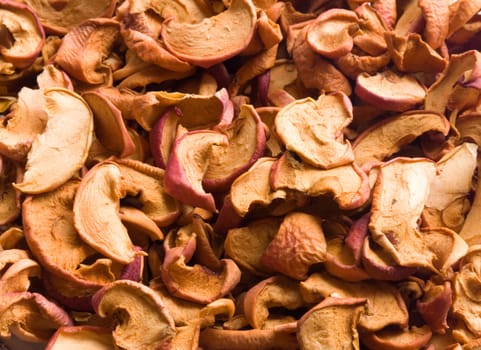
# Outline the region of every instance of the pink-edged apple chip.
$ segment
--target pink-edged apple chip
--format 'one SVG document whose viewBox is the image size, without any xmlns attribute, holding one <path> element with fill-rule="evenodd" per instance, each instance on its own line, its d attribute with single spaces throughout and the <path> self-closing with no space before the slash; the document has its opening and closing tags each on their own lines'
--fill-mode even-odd
<svg viewBox="0 0 481 350">
<path fill-rule="evenodd" d="M 424 325 L 420 327 L 413 326 L 406 329 L 386 329 L 375 332 L 366 332 L 360 334 L 362 343 L 366 345 L 370 349 L 399 350 L 415 350 L 420 349 L 427 345 L 432 336 L 432 332 L 429 326 Z"/>
<path fill-rule="evenodd" d="M 451 282 L 447 281 L 441 284 L 436 284 L 429 280 L 424 288 L 424 296 L 416 302 L 416 309 L 426 323 L 432 330 L 434 332 L 444 335 L 449 327 L 447 320 L 448 314 L 451 308 L 452 302 L 452 295 Z"/>
<path fill-rule="evenodd" d="M 380 109 L 399 112 L 403 112 L 413 108 L 421 104 L 424 100 L 426 93 L 426 88 L 411 75 L 399 75 L 389 69 L 382 72 L 372 75 L 364 73 L 358 75 L 356 81 L 355 94 L 364 101 Z"/>
<path fill-rule="evenodd" d="M 316 167 L 323 168 L 331 168 L 350 163 L 355 159 L 349 142 L 344 140 L 343 129 L 353 120 L 352 105 L 346 94 L 340 92 L 327 95 L 322 93 L 317 100 L 310 98 L 297 100 L 281 109 L 275 119 L 275 128 L 278 135 L 287 149 L 295 153 L 306 162 Z"/>
<path fill-rule="evenodd" d="M 263 156 L 266 146 L 266 134 L 263 123 L 253 106 L 245 104 L 241 106 L 240 113 L 229 126 L 227 126 L 225 132 L 228 138 L 228 145 L 213 145 L 207 169 L 202 182 L 203 186 L 206 190 L 219 191 L 226 190 L 237 177 L 244 172 L 259 158 Z"/>
<path fill-rule="evenodd" d="M 216 212 L 216 207 L 212 193 L 206 193 L 202 185 L 202 181 L 207 170 L 214 145 L 227 145 L 228 141 L 225 135 L 215 131 L 209 130 L 190 131 L 178 138 L 175 142 L 167 164 L 164 179 L 165 190 L 173 197 L 186 204 L 203 208 L 212 212 Z"/>
</svg>

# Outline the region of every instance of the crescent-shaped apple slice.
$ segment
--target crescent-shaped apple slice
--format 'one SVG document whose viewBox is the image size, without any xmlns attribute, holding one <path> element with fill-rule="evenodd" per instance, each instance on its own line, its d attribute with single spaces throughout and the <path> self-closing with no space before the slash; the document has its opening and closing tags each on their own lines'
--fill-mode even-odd
<svg viewBox="0 0 481 350">
<path fill-rule="evenodd" d="M 93 138 L 93 115 L 87 103 L 76 93 L 63 88 L 52 88 L 44 91 L 45 107 L 48 117 L 45 130 L 33 142 L 27 158 L 26 169 L 22 183 L 13 184 L 17 189 L 25 193 L 32 194 L 47 192 L 56 188 L 68 181 L 84 164 Z"/>
<path fill-rule="evenodd" d="M 181 59 L 196 65 L 207 68 L 224 61 L 236 55 L 245 49 L 251 40 L 253 36 L 256 26 L 257 18 L 255 6 L 251 0 L 233 0 L 229 8 L 215 16 L 205 18 L 201 21 L 193 24 L 180 22 L 171 18 L 166 20 L 163 24 L 161 36 L 168 50 Z"/>
</svg>

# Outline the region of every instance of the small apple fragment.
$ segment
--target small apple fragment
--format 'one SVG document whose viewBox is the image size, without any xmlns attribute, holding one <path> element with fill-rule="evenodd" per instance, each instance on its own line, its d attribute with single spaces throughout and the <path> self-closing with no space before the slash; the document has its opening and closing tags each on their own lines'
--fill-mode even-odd
<svg viewBox="0 0 481 350">
<path fill-rule="evenodd" d="M 111 53 L 116 42 L 120 36 L 120 25 L 116 20 L 105 18 L 89 19 L 74 28 L 66 34 L 58 51 L 55 58 L 55 62 L 60 66 L 71 76 L 83 82 L 94 85 L 109 84 L 112 80 L 112 70 L 106 61 Z"/>
<path fill-rule="evenodd" d="M 227 138 L 224 134 L 210 130 L 190 131 L 178 138 L 175 142 L 167 164 L 164 179 L 164 184 L 166 192 L 178 200 L 186 204 L 199 207 L 212 212 L 216 212 L 216 207 L 213 195 L 204 191 L 202 184 L 203 179 L 207 170 L 214 145 L 225 145 L 228 143 Z"/>
<path fill-rule="evenodd" d="M 429 186 L 435 175 L 436 170 L 434 162 L 421 158 L 416 159 L 402 158 L 397 158 L 380 167 L 378 178 L 374 188 L 369 228 L 373 238 L 384 250 L 390 254 L 398 265 L 410 267 L 425 267 L 435 270 L 433 263 L 435 256 L 428 248 L 422 234 L 418 229 L 417 221 L 420 217 L 429 193 Z M 394 188 L 393 184 L 398 184 Z"/>
<path fill-rule="evenodd" d="M 448 280 L 441 284 L 436 284 L 429 279 L 424 289 L 424 296 L 416 302 L 416 309 L 426 323 L 432 330 L 434 332 L 444 335 L 449 327 L 447 320 L 448 314 L 451 308 L 452 302 L 452 293 L 451 284 Z"/>
<path fill-rule="evenodd" d="M 317 100 L 306 98 L 297 100 L 281 109 L 275 119 L 275 128 L 277 134 L 284 144 L 287 150 L 294 152 L 307 163 L 315 167 L 326 169 L 350 163 L 355 159 L 349 142 L 344 140 L 343 129 L 353 120 L 352 105 L 346 94 L 340 93 L 328 94 L 321 94 Z"/>
<path fill-rule="evenodd" d="M 58 328 L 54 334 L 50 339 L 46 346 L 46 350 L 81 350 L 87 348 L 93 350 L 110 350 L 115 348 L 111 330 L 107 328 L 98 326 L 91 326 L 88 325 L 84 326 L 66 326 Z"/>
<path fill-rule="evenodd" d="M 231 184 L 238 176 L 244 172 L 259 158 L 264 154 L 266 143 L 266 133 L 262 122 L 258 114 L 252 105 L 245 104 L 241 106 L 240 113 L 229 126 L 227 126 L 225 132 L 228 138 L 228 145 L 213 145 L 208 166 L 204 175 L 202 182 L 203 187 L 208 191 L 222 191 L 228 189 Z"/>
<path fill-rule="evenodd" d="M 411 75 L 399 75 L 394 72 L 386 69 L 385 71 L 372 75 L 364 73 L 358 75 L 356 81 L 355 94 L 364 101 L 378 108 L 391 111 L 402 112 L 412 109 L 421 104 L 424 100 L 426 93 L 426 88 Z"/>
<path fill-rule="evenodd" d="M 24 193 L 35 194 L 49 191 L 58 187 L 67 181 L 84 165 L 93 137 L 93 118 L 92 113 L 86 102 L 75 92 L 62 88 L 53 88 L 42 91 L 45 99 L 45 108 L 48 117 L 45 129 L 33 142 L 28 155 L 24 177 L 22 182 L 14 184 L 15 188 Z"/>
<path fill-rule="evenodd" d="M 114 329 L 112 333 L 115 345 L 118 347 L 128 349 L 136 348 L 151 349 L 167 348 L 169 347 L 176 332 L 174 322 L 166 306 L 155 292 L 143 284 L 136 282 L 124 280 L 120 280 L 112 283 L 99 290 L 94 296 L 92 301 L 94 308 L 98 315 L 105 318 L 108 317 L 112 319 L 114 323 Z"/>
<path fill-rule="evenodd" d="M 438 132 L 444 135 L 448 134 L 450 127 L 448 120 L 442 115 L 437 113 L 423 110 L 410 111 L 384 119 L 374 124 L 362 132 L 356 139 L 352 146 L 355 158 L 355 162 L 362 167 L 370 163 L 382 161 L 413 141 L 421 135 L 429 131 Z"/>
<path fill-rule="evenodd" d="M 321 221 L 318 217 L 308 214 L 300 212 L 291 212 L 285 216 L 281 224 L 277 233 L 267 246 L 260 259 L 261 264 L 294 279 L 301 280 L 307 278 L 308 272 L 311 266 L 324 262 L 326 258 L 326 242 Z"/>
<path fill-rule="evenodd" d="M 32 65 L 41 52 L 45 41 L 45 33 L 36 13 L 28 6 L 20 2 L 8 0 L 2 0 L 0 3 L 0 9 L 1 25 L 6 33 L 6 37 L 11 39 L 1 43 L 0 52 L 3 59 L 18 68 L 26 68 Z"/>
<path fill-rule="evenodd" d="M 370 194 L 370 189 L 367 175 L 354 163 L 339 166 L 329 169 L 321 169 L 310 165 L 298 160 L 291 152 L 285 152 L 282 156 L 275 161 L 272 167 L 270 177 L 271 185 L 274 190 L 294 191 L 305 194 L 311 197 L 321 196 L 326 194 L 331 195 L 340 208 L 348 210 L 357 208 L 364 204 L 369 198 Z"/>
<path fill-rule="evenodd" d="M 297 336 L 300 347 L 307 350 L 324 349 L 341 349 L 352 350 L 359 349 L 359 336 L 356 328 L 365 307 L 366 299 L 360 298 L 350 298 L 328 297 L 305 313 L 299 321 Z M 335 329 L 335 334 L 330 333 Z"/>
<path fill-rule="evenodd" d="M 204 68 L 207 68 L 224 61 L 236 55 L 245 49 L 253 37 L 256 27 L 257 16 L 254 4 L 249 0 L 234 0 L 226 10 L 214 16 L 204 18 L 203 20 L 193 24 L 181 22 L 179 17 L 174 19 L 170 18 L 163 22 L 161 36 L 168 50 L 181 59 Z"/>
<path fill-rule="evenodd" d="M 287 277 L 278 275 L 267 278 L 258 283 L 249 289 L 246 294 L 243 303 L 243 307 L 246 319 L 253 328 L 260 329 L 268 328 L 268 321 L 270 313 L 269 308 L 283 308 L 291 310 L 296 310 L 306 305 L 299 291 L 299 286 L 298 282 Z"/>
<path fill-rule="evenodd" d="M 0 338 L 8 338 L 13 334 L 20 339 L 32 342 L 47 342 L 53 334 L 59 327 L 66 326 L 73 326 L 73 321 L 65 310 L 38 293 L 23 292 L 21 293 L 8 293 L 3 295 L 0 304 Z"/>
</svg>

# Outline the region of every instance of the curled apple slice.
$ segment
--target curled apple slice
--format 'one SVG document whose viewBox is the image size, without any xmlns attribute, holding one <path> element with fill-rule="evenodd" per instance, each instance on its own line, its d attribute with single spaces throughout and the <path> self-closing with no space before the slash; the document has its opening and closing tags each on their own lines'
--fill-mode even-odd
<svg viewBox="0 0 481 350">
<path fill-rule="evenodd" d="M 384 250 L 390 254 L 398 265 L 410 267 L 424 267 L 436 270 L 432 263 L 436 255 L 428 249 L 427 243 L 419 229 L 417 222 L 420 217 L 429 193 L 429 186 L 435 175 L 436 169 L 435 164 L 427 159 L 417 159 L 397 158 L 380 167 L 378 178 L 374 188 L 369 228 L 373 238 Z"/>
<path fill-rule="evenodd" d="M 187 133 L 178 138 L 175 142 L 167 164 L 164 180 L 165 190 L 173 197 L 186 204 L 203 208 L 212 212 L 216 212 L 216 207 L 213 195 L 205 192 L 202 185 L 202 181 L 209 164 L 209 159 L 213 149 L 213 145 L 226 145 L 228 141 L 226 136 L 218 132 L 207 130 L 201 130 Z"/>
<path fill-rule="evenodd" d="M 304 314 L 299 321 L 299 327 L 297 335 L 301 348 L 306 349 L 355 349 L 359 348 L 359 336 L 356 328 L 360 317 L 365 311 L 366 299 L 360 298 L 348 298 L 328 297 Z M 337 331 L 331 336 L 324 336 L 333 329 Z"/>
<path fill-rule="evenodd" d="M 389 70 L 371 75 L 367 73 L 358 74 L 356 82 L 355 93 L 358 97 L 374 106 L 385 110 L 401 112 L 411 109 L 423 102 L 426 95 L 426 88 L 411 75 L 399 75 Z"/>
<path fill-rule="evenodd" d="M 398 151 L 404 146 L 415 140 L 419 136 L 429 131 L 435 131 L 447 135 L 450 129 L 449 121 L 442 115 L 434 112 L 424 111 L 411 111 L 385 119 L 373 125 L 361 133 L 353 144 L 353 149 L 356 163 L 361 166 L 366 165 L 370 162 L 378 162 L 383 160 Z"/>
<path fill-rule="evenodd" d="M 0 15 L 2 22 L 3 31 L 6 31 L 6 36 L 11 38 L 9 44 L 1 44 L 0 53 L 6 61 L 10 62 L 15 66 L 19 68 L 26 68 L 32 64 L 40 53 L 45 42 L 45 35 L 44 30 L 35 12 L 27 5 L 15 1 L 7 0 L 0 1 Z"/>
<path fill-rule="evenodd" d="M 174 322 L 168 310 L 165 305 L 156 293 L 148 287 L 140 283 L 131 281 L 119 280 L 104 287 L 95 294 L 92 301 L 95 311 L 102 317 L 112 317 L 115 323 L 115 328 L 112 333 L 116 346 L 127 349 L 140 348 L 162 349 L 168 347 L 176 333 Z"/>
<path fill-rule="evenodd" d="M 270 176 L 271 185 L 274 190 L 291 190 L 306 194 L 313 197 L 327 194 L 331 195 L 340 208 L 345 209 L 351 209 L 359 207 L 367 201 L 370 195 L 369 185 L 367 176 L 359 167 L 352 163 L 340 166 L 330 169 L 319 169 L 296 159 L 290 152 L 286 152 L 273 164 Z"/>
<path fill-rule="evenodd" d="M 234 56 L 246 48 L 254 34 L 257 18 L 255 7 L 253 3 L 249 0 L 233 0 L 228 9 L 214 16 L 206 18 L 199 22 L 194 24 L 179 22 L 178 19 L 168 19 L 163 23 L 161 36 L 167 48 L 178 57 L 184 60 L 205 68 L 212 66 Z"/>
<path fill-rule="evenodd" d="M 252 105 L 241 105 L 240 114 L 226 130 L 228 141 L 228 145 L 213 145 L 208 167 L 202 181 L 205 190 L 220 191 L 227 189 L 234 180 L 236 178 L 253 164 L 257 159 L 263 155 L 266 145 L 266 135 L 263 123 Z"/>
<path fill-rule="evenodd" d="M 13 185 L 19 190 L 25 193 L 36 194 L 53 190 L 67 181 L 84 165 L 93 137 L 93 118 L 92 113 L 86 102 L 76 93 L 63 88 L 52 88 L 44 91 L 45 107 L 48 117 L 47 123 L 44 131 L 35 139 L 29 152 L 23 181 Z"/>
<path fill-rule="evenodd" d="M 306 162 L 316 167 L 323 168 L 330 168 L 349 163 L 355 159 L 349 142 L 344 140 L 343 129 L 353 120 L 352 104 L 344 93 L 334 93 L 329 95 L 323 94 L 316 100 L 309 98 L 297 100 L 281 109 L 275 119 L 275 128 L 278 135 L 284 144 L 287 150 L 294 152 Z"/>
</svg>

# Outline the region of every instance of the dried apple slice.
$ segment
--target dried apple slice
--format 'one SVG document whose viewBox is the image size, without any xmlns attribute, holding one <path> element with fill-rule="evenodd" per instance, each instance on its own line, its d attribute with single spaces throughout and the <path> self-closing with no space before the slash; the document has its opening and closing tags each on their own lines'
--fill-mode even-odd
<svg viewBox="0 0 481 350">
<path fill-rule="evenodd" d="M 390 254 L 398 265 L 410 267 L 425 267 L 435 270 L 433 264 L 434 254 L 427 248 L 427 244 L 418 228 L 417 222 L 420 217 L 429 193 L 429 186 L 435 175 L 436 170 L 435 165 L 432 161 L 424 159 L 397 158 L 380 167 L 378 178 L 374 188 L 369 228 L 373 238 L 384 250 Z"/>
<path fill-rule="evenodd" d="M 434 266 L 442 273 L 448 273 L 455 265 L 468 251 L 469 246 L 457 232 L 444 227 L 440 227 L 438 228 L 433 228 L 423 229 L 423 239 L 426 243 L 429 249 L 435 254 L 435 258 L 433 261 Z"/>
<path fill-rule="evenodd" d="M 375 280 L 371 280 L 356 282 L 348 282 L 332 276 L 325 272 L 315 272 L 308 277 L 305 281 L 301 281 L 299 287 L 304 300 L 308 303 L 317 303 L 330 296 L 335 296 L 341 298 L 363 298 L 367 300 L 366 311 L 359 321 L 359 326 L 362 330 L 366 330 L 375 332 L 391 325 L 396 325 L 402 327 L 406 327 L 408 323 L 408 311 L 405 303 L 397 287 L 391 283 Z"/>
<path fill-rule="evenodd" d="M 115 8 L 116 2 L 112 0 L 106 0 L 98 1 L 87 6 L 82 0 L 70 2 L 60 1 L 49 1 L 45 2 L 36 0 L 26 0 L 25 3 L 31 7 L 35 11 L 47 32 L 57 34 L 65 34 L 71 29 L 82 22 L 90 18 L 101 17 L 111 17 Z"/>
<path fill-rule="evenodd" d="M 361 166 L 366 165 L 370 162 L 378 162 L 383 160 L 398 151 L 404 146 L 408 144 L 424 133 L 431 131 L 439 132 L 446 136 L 449 131 L 450 127 L 448 120 L 442 115 L 437 113 L 426 111 L 410 111 L 399 115 L 384 119 L 376 123 L 362 132 L 356 139 L 352 146 L 355 157 L 355 162 Z"/>
<path fill-rule="evenodd" d="M 4 338 L 8 338 L 13 334 L 23 340 L 34 342 L 43 342 L 48 341 L 55 331 L 62 326 L 73 326 L 72 320 L 65 310 L 38 293 L 22 292 L 24 293 L 8 293 L 3 295 L 0 304 L 0 337 Z"/>
<path fill-rule="evenodd" d="M 287 197 L 285 191 L 281 190 L 276 191 L 271 188 L 269 178 L 272 166 L 275 162 L 275 158 L 267 157 L 261 157 L 252 165 L 250 169 L 238 177 L 232 184 L 230 192 L 230 200 L 235 211 L 240 217 L 244 217 L 254 205 L 266 206 L 273 202 L 276 199 L 283 199 Z M 250 190 L 246 193 L 245 188 Z"/>
<path fill-rule="evenodd" d="M 109 101 L 107 97 L 96 91 L 94 91 L 83 93 L 82 96 L 91 108 L 93 113 L 96 137 L 100 142 L 104 146 L 115 155 L 122 158 L 132 155 L 135 149 L 135 145 L 131 137 L 128 132 L 120 110 L 113 103 Z"/>
<path fill-rule="evenodd" d="M 412 75 L 399 75 L 389 70 L 371 75 L 367 73 L 358 74 L 356 81 L 355 94 L 360 98 L 378 108 L 391 111 L 402 112 L 412 109 L 423 102 L 426 95 L 426 88 L 417 80 Z"/>
<path fill-rule="evenodd" d="M 127 230 L 118 217 L 120 199 L 126 195 L 122 186 L 120 169 L 115 163 L 109 162 L 101 163 L 90 170 L 83 179 L 75 197 L 73 209 L 74 217 L 74 223 L 80 237 L 89 245 L 99 252 L 115 261 L 123 264 L 127 264 L 133 261 L 135 256 L 139 254 L 135 249 L 133 244 L 128 235 Z"/>
<path fill-rule="evenodd" d="M 165 169 L 170 153 L 178 131 L 179 119 L 181 115 L 180 111 L 175 108 L 168 108 L 154 124 L 149 134 L 149 143 L 155 165 L 164 169 Z"/>
<path fill-rule="evenodd" d="M 326 258 L 326 242 L 322 226 L 322 222 L 319 218 L 312 215 L 300 212 L 291 212 L 285 216 L 281 224 L 277 233 L 267 246 L 260 259 L 261 264 L 294 279 L 301 280 L 305 279 L 311 266 L 317 264 L 324 262 Z"/>
<path fill-rule="evenodd" d="M 360 298 L 350 298 L 328 297 L 303 315 L 299 322 L 297 334 L 297 338 L 302 349 L 310 350 L 321 349 L 345 349 L 353 350 L 359 348 L 359 336 L 356 327 L 360 317 L 364 310 L 366 299 Z M 335 335 L 327 336 L 333 329 L 335 329 Z"/>
<path fill-rule="evenodd" d="M 293 310 L 303 307 L 305 303 L 300 294 L 298 282 L 287 277 L 283 276 L 273 276 L 258 283 L 247 291 L 243 303 L 243 307 L 246 318 L 253 328 L 262 329 L 266 327 L 270 312 L 268 308 L 283 308 Z"/>
<path fill-rule="evenodd" d="M 329 95 L 321 94 L 317 100 L 310 98 L 298 100 L 282 108 L 278 113 L 275 119 L 275 128 L 279 137 L 285 145 L 286 149 L 294 152 L 306 162 L 316 167 L 323 168 L 331 168 L 350 163 L 354 160 L 350 143 L 344 140 L 343 129 L 353 120 L 351 101 L 342 93 L 334 93 Z"/>
<path fill-rule="evenodd" d="M 324 263 L 324 267 L 327 272 L 344 280 L 353 282 L 365 280 L 371 277 L 360 264 L 356 263 L 352 250 L 346 245 L 343 239 L 339 237 L 331 238 L 327 243 L 327 250 L 326 259 Z"/>
<path fill-rule="evenodd" d="M 17 192 L 11 184 L 16 180 L 18 171 L 14 163 L 5 158 L 0 155 L 0 192 L 2 195 L 2 199 L 0 203 L 0 225 L 5 225 L 14 221 L 20 215 L 20 204 Z"/>
<path fill-rule="evenodd" d="M 48 116 L 44 106 L 44 96 L 41 90 L 24 87 L 18 93 L 18 98 L 14 104 L 15 108 L 5 116 L 5 123 L 0 123 L 0 153 L 11 159 L 24 162 L 26 158 L 32 143 L 37 136 L 43 132 L 47 123 Z"/>
<path fill-rule="evenodd" d="M 293 190 L 313 197 L 327 194 L 331 195 L 340 208 L 345 209 L 353 209 L 359 207 L 367 201 L 370 195 L 370 190 L 367 175 L 358 167 L 353 163 L 332 168 L 333 169 L 319 169 L 296 159 L 290 152 L 285 152 L 273 165 L 271 170 L 270 179 L 273 190 Z"/>
<path fill-rule="evenodd" d="M 90 326 L 66 326 L 58 328 L 54 334 L 50 339 L 46 346 L 46 350 L 77 350 L 85 349 L 87 348 L 93 350 L 109 350 L 114 348 L 114 343 L 111 330 L 107 328 L 96 326 Z"/>
<path fill-rule="evenodd" d="M 310 24 L 306 39 L 313 50 L 319 54 L 331 59 L 336 59 L 350 52 L 354 45 L 353 36 L 358 28 L 358 17 L 355 12 L 342 9 L 332 9 L 326 11 L 321 14 Z"/>
<path fill-rule="evenodd" d="M 203 208 L 212 212 L 216 212 L 216 207 L 212 193 L 206 193 L 202 186 L 203 179 L 209 164 L 209 159 L 213 150 L 213 145 L 226 145 L 228 141 L 226 136 L 218 132 L 209 130 L 201 130 L 186 133 L 177 139 L 173 146 L 172 152 L 167 163 L 164 180 L 165 190 L 173 197 L 186 204 Z"/>
<path fill-rule="evenodd" d="M 213 145 L 208 166 L 204 175 L 202 182 L 203 187 L 208 191 L 221 191 L 226 190 L 237 177 L 246 170 L 259 158 L 264 154 L 266 143 L 266 133 L 262 121 L 252 105 L 244 105 L 241 108 L 239 115 L 225 131 L 228 138 L 228 145 Z"/>
<path fill-rule="evenodd" d="M 452 293 L 451 284 L 448 280 L 441 284 L 435 284 L 431 281 L 428 281 L 424 289 L 424 296 L 416 302 L 416 309 L 426 323 L 432 330 L 434 332 L 444 335 L 449 327 L 447 320 L 448 314 L 451 308 L 452 302 Z"/>
<path fill-rule="evenodd" d="M 282 219 L 271 217 L 269 218 L 264 218 L 252 221 L 247 226 L 232 228 L 228 232 L 224 242 L 225 253 L 236 262 L 239 266 L 248 271 L 255 274 L 265 275 L 273 272 L 272 267 L 261 265 L 261 258 L 263 253 L 268 245 L 277 233 Z"/>
<path fill-rule="evenodd" d="M 92 113 L 86 102 L 74 92 L 61 88 L 52 88 L 44 91 L 45 107 L 48 117 L 45 129 L 34 141 L 28 155 L 24 177 L 22 182 L 14 184 L 15 188 L 25 193 L 36 194 L 49 191 L 61 185 L 67 181 L 84 165 L 93 136 L 93 118 Z"/>
<path fill-rule="evenodd" d="M 71 76 L 83 82 L 90 84 L 109 84 L 112 80 L 112 71 L 110 66 L 104 61 L 110 56 L 114 46 L 120 35 L 120 25 L 116 20 L 105 18 L 93 18 L 85 21 L 67 33 L 63 39 L 60 47 L 55 57 L 55 62 L 59 65 Z"/>
<path fill-rule="evenodd" d="M 2 19 L 2 30 L 5 34 L 7 39 L 5 43 L 3 41 L 0 49 L 0 53 L 7 62 L 11 62 L 16 67 L 21 68 L 25 68 L 31 65 L 39 55 L 45 42 L 45 35 L 44 30 L 36 14 L 29 6 L 15 1 L 3 0 L 0 4 L 0 15 Z"/>
<path fill-rule="evenodd" d="M 402 350 L 416 350 L 424 347 L 428 343 L 432 336 L 432 332 L 429 326 L 426 325 L 419 327 L 414 326 L 407 329 L 396 329 L 392 330 L 388 329 L 383 330 L 373 333 L 361 333 L 361 342 L 369 348 L 367 349 Z"/>
<path fill-rule="evenodd" d="M 192 24 L 179 22 L 179 19 L 169 19 L 163 22 L 161 36 L 167 48 L 178 57 L 188 62 L 207 68 L 226 60 L 236 55 L 245 49 L 253 37 L 256 26 L 257 17 L 255 8 L 253 4 L 250 0 L 233 0 L 228 9 L 214 16 L 206 18 L 199 22 Z"/>
<path fill-rule="evenodd" d="M 115 345 L 119 347 L 128 349 L 137 348 L 168 348 L 170 345 L 176 332 L 174 322 L 170 314 L 165 305 L 156 293 L 148 287 L 140 283 L 129 281 L 121 280 L 104 287 L 95 294 L 92 301 L 95 311 L 102 317 L 113 317 L 115 324 L 115 328 L 112 333 Z"/>
</svg>

